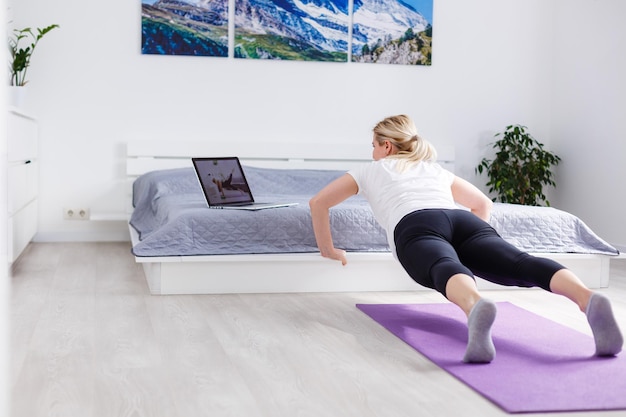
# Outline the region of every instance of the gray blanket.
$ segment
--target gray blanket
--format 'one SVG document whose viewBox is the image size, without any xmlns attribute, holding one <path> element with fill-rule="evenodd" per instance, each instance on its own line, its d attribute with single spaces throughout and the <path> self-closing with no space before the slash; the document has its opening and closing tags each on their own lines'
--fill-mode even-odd
<svg viewBox="0 0 626 417">
<path fill-rule="evenodd" d="M 208 208 L 193 169 L 187 168 L 155 171 L 142 175 L 133 184 L 133 212 L 130 223 L 138 233 L 140 241 L 132 248 L 134 255 L 143 257 L 236 254 L 288 253 L 317 252 L 308 204 L 308 200 L 329 182 L 342 175 L 345 171 L 319 170 L 290 170 L 243 167 L 256 201 L 297 202 L 296 206 L 254 211 L 216 210 Z M 523 250 L 533 252 L 556 252 L 618 254 L 617 250 L 602 240 L 579 219 L 568 213 L 553 208 L 495 204 L 491 223 L 506 240 Z M 355 196 L 331 209 L 330 216 L 335 245 L 348 251 L 371 252 L 389 252 L 384 230 L 377 224 L 367 203 L 362 197 Z"/>
</svg>

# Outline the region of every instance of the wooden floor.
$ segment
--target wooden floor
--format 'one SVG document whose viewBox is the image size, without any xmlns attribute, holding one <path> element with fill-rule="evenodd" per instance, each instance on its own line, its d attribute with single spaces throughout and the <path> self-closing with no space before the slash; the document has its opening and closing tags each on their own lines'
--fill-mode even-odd
<svg viewBox="0 0 626 417">
<path fill-rule="evenodd" d="M 38 243 L 30 245 L 12 273 L 11 358 L 12 417 L 62 416 L 67 417 L 132 417 L 159 416 L 168 417 L 239 416 L 243 417 L 348 416 L 504 416 L 504 412 L 403 343 L 355 308 L 355 303 L 444 302 L 441 296 L 428 290 L 408 293 L 367 293 L 168 296 L 150 296 L 141 269 L 134 262 L 128 243 Z M 490 291 L 488 296 L 497 301 L 508 301 L 589 334 L 585 318 L 568 300 L 539 290 Z M 600 290 L 611 299 L 622 329 L 626 329 L 626 258 L 611 261 L 611 288 Z M 625 416 L 624 412 L 560 413 L 554 416 Z"/>
</svg>

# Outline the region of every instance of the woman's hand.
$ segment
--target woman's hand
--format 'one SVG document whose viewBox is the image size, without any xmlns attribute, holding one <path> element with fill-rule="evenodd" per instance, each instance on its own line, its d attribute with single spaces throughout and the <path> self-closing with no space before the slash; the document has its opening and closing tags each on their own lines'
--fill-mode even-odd
<svg viewBox="0 0 626 417">
<path fill-rule="evenodd" d="M 333 248 L 332 250 L 327 253 L 321 253 L 322 256 L 329 259 L 338 261 L 342 261 L 341 262 L 344 267 L 347 263 L 346 251 L 345 250 Z"/>
</svg>

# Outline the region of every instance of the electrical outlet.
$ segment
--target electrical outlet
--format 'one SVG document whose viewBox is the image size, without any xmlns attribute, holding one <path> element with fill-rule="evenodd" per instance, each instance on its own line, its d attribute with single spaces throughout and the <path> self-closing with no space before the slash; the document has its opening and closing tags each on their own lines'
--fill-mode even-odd
<svg viewBox="0 0 626 417">
<path fill-rule="evenodd" d="M 89 208 L 63 208 L 63 218 L 66 220 L 89 220 L 90 216 L 90 212 Z"/>
</svg>

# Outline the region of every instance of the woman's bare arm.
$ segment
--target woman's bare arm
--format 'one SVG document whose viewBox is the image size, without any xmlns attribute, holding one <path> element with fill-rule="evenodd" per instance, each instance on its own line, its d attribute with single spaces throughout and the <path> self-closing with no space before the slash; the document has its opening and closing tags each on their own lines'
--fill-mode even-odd
<svg viewBox="0 0 626 417">
<path fill-rule="evenodd" d="M 328 258 L 341 261 L 344 266 L 347 262 L 345 251 L 334 247 L 330 226 L 329 209 L 345 200 L 358 192 L 358 186 L 352 175 L 346 174 L 330 183 L 316 194 L 309 202 L 311 213 L 314 232 L 318 247 L 322 256 Z"/>
<path fill-rule="evenodd" d="M 459 177 L 455 177 L 451 187 L 454 201 L 470 209 L 473 214 L 486 221 L 489 220 L 493 203 L 487 196 L 471 183 Z"/>
</svg>

